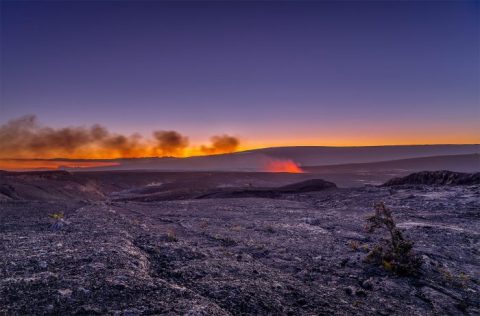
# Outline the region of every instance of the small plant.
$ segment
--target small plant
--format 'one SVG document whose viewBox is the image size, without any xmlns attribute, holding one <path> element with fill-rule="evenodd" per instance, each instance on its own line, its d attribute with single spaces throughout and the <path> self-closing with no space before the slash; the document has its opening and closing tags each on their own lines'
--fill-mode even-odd
<svg viewBox="0 0 480 316">
<path fill-rule="evenodd" d="M 140 223 L 141 222 L 137 219 L 133 219 L 132 222 L 134 225 L 139 225 Z"/>
<path fill-rule="evenodd" d="M 233 231 L 238 232 L 242 230 L 243 228 L 243 227 L 239 225 L 234 225 L 236 226 L 232 226 L 231 229 Z"/>
<path fill-rule="evenodd" d="M 368 244 L 363 244 L 361 247 L 362 250 L 366 252 L 369 252 L 370 250 L 370 248 Z"/>
<path fill-rule="evenodd" d="M 353 251 L 357 251 L 359 249 L 360 245 L 358 242 L 359 241 L 351 240 L 350 240 L 348 244 L 349 244 L 349 246 Z"/>
<path fill-rule="evenodd" d="M 382 263 L 382 267 L 386 270 L 388 271 L 392 271 L 393 270 L 393 266 L 391 262 L 386 260 L 383 260 Z"/>
<path fill-rule="evenodd" d="M 363 303 L 363 302 L 359 300 L 356 300 L 352 303 L 353 307 L 360 307 Z"/>
<path fill-rule="evenodd" d="M 265 230 L 266 232 L 271 233 L 275 233 L 275 228 L 273 226 L 269 225 L 265 228 Z"/>
<path fill-rule="evenodd" d="M 454 274 L 447 269 L 447 268 L 442 267 L 438 269 L 444 281 L 454 286 L 463 288 L 467 288 L 470 281 L 470 276 L 462 272 L 463 273 L 458 274 Z"/>
<path fill-rule="evenodd" d="M 448 282 L 453 282 L 454 278 L 453 275 L 448 269 L 444 268 L 439 268 L 438 270 L 441 274 L 443 279 Z"/>
<path fill-rule="evenodd" d="M 175 242 L 179 240 L 177 238 L 175 232 L 173 229 L 168 229 L 167 234 L 167 241 L 171 242 Z"/>
<path fill-rule="evenodd" d="M 458 280 L 460 287 L 466 288 L 467 286 L 468 288 L 468 284 L 470 281 L 470 276 L 464 273 L 460 273 L 458 276 Z"/>
<path fill-rule="evenodd" d="M 232 246 L 236 245 L 236 241 L 228 236 L 224 237 L 218 234 L 216 234 L 212 236 L 213 239 L 222 243 L 224 247 L 225 246 Z"/>
<path fill-rule="evenodd" d="M 56 220 L 59 220 L 64 218 L 64 214 L 62 213 L 51 213 L 53 214 L 49 214 L 49 217 Z"/>
<path fill-rule="evenodd" d="M 208 228 L 209 224 L 208 221 L 202 221 L 200 224 L 200 228 L 204 230 L 207 228 Z"/>
<path fill-rule="evenodd" d="M 409 275 L 417 272 L 422 263 L 422 259 L 412 252 L 413 242 L 404 238 L 401 232 L 397 227 L 392 216 L 392 212 L 382 203 L 374 204 L 375 214 L 367 218 L 366 230 L 370 233 L 382 228 L 388 231 L 390 238 L 382 240 L 380 243 L 374 245 L 366 257 L 366 261 L 382 266 L 385 270 L 394 272 L 399 275 Z"/>
<path fill-rule="evenodd" d="M 58 230 L 62 229 L 65 224 L 64 218 L 64 214 L 59 212 L 60 213 L 54 213 L 47 215 L 55 221 L 50 226 L 52 230 Z"/>
</svg>

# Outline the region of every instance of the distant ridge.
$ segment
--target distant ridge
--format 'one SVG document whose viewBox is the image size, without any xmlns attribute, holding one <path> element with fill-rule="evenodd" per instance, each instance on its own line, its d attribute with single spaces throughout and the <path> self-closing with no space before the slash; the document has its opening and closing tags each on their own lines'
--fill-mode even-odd
<svg viewBox="0 0 480 316">
<path fill-rule="evenodd" d="M 466 145 L 399 145 L 377 146 L 358 146 L 336 147 L 319 146 L 275 147 L 254 150 L 243 152 L 261 153 L 271 157 L 291 159 L 305 166 L 344 164 L 355 163 L 364 163 L 426 157 L 451 155 L 480 154 L 480 144 L 468 144 Z"/>
<path fill-rule="evenodd" d="M 449 171 L 445 170 L 439 171 L 425 171 L 411 174 L 407 176 L 394 178 L 390 180 L 383 184 L 383 186 L 390 186 L 413 185 L 435 185 L 439 186 L 448 185 L 480 185 L 480 172 L 474 173 L 462 173 Z"/>
<path fill-rule="evenodd" d="M 452 155 L 480 154 L 480 145 L 414 145 L 412 146 L 379 146 L 357 147 L 334 147 L 312 146 L 286 147 L 277 147 L 251 150 L 227 154 L 181 158 L 174 158 L 170 157 L 164 158 L 124 159 L 111 160 L 120 164 L 116 166 L 96 168 L 91 170 L 132 170 L 139 169 L 191 171 L 264 171 L 266 164 L 273 160 L 291 160 L 301 166 L 319 166 L 358 163 L 369 163 L 405 159 Z"/>
<path fill-rule="evenodd" d="M 64 168 L 68 170 L 84 171 L 105 170 L 148 170 L 171 171 L 265 171 L 267 163 L 277 160 L 288 160 L 308 169 L 313 170 L 311 166 L 325 166 L 367 163 L 376 163 L 399 160 L 423 158 L 430 157 L 431 161 L 450 160 L 454 167 L 460 165 L 459 160 L 471 159 L 475 156 L 464 158 L 459 155 L 472 155 L 480 153 L 480 144 L 470 145 L 412 145 L 388 146 L 340 147 L 312 146 L 277 147 L 249 150 L 235 153 L 181 158 L 165 157 L 106 159 L 52 159 L 44 161 L 56 161 L 60 166 L 62 161 L 69 162 L 92 162 L 113 163 L 109 166 L 78 168 Z M 457 156 L 455 157 L 433 159 L 437 156 Z M 424 160 L 417 163 L 428 165 Z M 401 162 L 407 164 L 413 162 Z M 395 162 L 389 164 L 399 164 Z M 447 167 L 441 167 L 451 169 Z"/>
<path fill-rule="evenodd" d="M 480 171 L 480 154 L 468 154 L 464 155 L 455 155 L 435 156 L 416 158 L 402 159 L 368 163 L 344 164 L 320 166 L 307 166 L 302 169 L 312 173 L 333 172 L 346 173 L 350 172 L 367 171 L 373 172 L 378 171 L 412 171 L 435 170 L 450 170 L 460 172 L 476 172 Z"/>
</svg>

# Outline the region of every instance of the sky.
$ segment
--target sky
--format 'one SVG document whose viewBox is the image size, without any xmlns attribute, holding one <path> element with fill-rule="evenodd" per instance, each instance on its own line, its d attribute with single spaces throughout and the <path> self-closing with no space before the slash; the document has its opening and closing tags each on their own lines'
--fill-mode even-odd
<svg viewBox="0 0 480 316">
<path fill-rule="evenodd" d="M 48 131 L 55 133 L 66 127 L 90 129 L 93 124 L 101 124 L 111 136 L 138 134 L 145 146 L 156 147 L 154 131 L 175 131 L 188 138 L 188 153 L 206 153 L 218 137 L 228 136 L 237 140 L 235 150 L 274 146 L 301 145 L 354 145 L 480 143 L 479 58 L 479 3 L 475 1 L 431 1 L 241 2 L 67 1 L 1 1 L 1 78 L 0 131 L 5 139 L 22 133 L 8 128 L 9 121 L 35 117 L 35 128 L 29 130 L 29 138 Z M 46 156 L 44 151 L 29 156 Z M 110 156 L 103 152 L 95 156 Z"/>
</svg>

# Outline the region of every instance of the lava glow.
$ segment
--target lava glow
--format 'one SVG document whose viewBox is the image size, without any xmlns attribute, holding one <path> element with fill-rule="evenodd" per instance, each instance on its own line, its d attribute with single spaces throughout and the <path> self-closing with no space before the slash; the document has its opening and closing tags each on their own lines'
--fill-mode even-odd
<svg viewBox="0 0 480 316">
<path fill-rule="evenodd" d="M 304 172 L 294 161 L 290 160 L 275 160 L 268 162 L 265 169 L 268 172 L 276 172 L 295 173 L 304 173 Z"/>
</svg>

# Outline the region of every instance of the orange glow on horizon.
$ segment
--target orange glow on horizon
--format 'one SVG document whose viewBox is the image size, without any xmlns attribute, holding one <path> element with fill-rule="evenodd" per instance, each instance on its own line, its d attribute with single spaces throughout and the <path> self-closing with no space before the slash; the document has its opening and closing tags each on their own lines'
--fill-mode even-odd
<svg viewBox="0 0 480 316">
<path fill-rule="evenodd" d="M 284 123 L 293 128 L 279 128 L 277 124 L 267 123 L 259 129 L 235 130 L 241 137 L 224 134 L 216 134 L 208 140 L 200 138 L 191 143 L 188 137 L 174 130 L 167 131 L 161 130 L 154 131 L 151 137 L 139 134 L 126 135 L 116 132 L 112 132 L 100 125 L 82 126 L 73 126 L 62 128 L 53 128 L 39 123 L 35 115 L 27 115 L 0 125 L 0 159 L 33 159 L 95 159 L 99 160 L 107 159 L 154 157 L 187 157 L 229 153 L 271 147 L 304 146 L 332 146 L 337 147 L 356 146 L 415 145 L 438 144 L 480 144 L 480 135 L 478 127 L 465 124 L 461 126 L 444 124 L 438 126 L 428 122 L 419 126 L 418 121 L 397 121 L 393 118 L 388 121 L 348 121 L 328 122 L 318 125 Z M 0 168 L 7 163 L 0 161 Z M 295 133 L 291 133 L 294 127 Z"/>
<path fill-rule="evenodd" d="M 480 144 L 480 139 L 473 139 L 469 142 L 462 142 L 446 141 L 442 142 L 412 141 L 364 141 L 355 142 L 349 141 L 333 141 L 323 140 L 322 142 L 305 140 L 301 141 L 271 142 L 267 143 L 259 142 L 251 143 L 248 145 L 239 146 L 235 151 L 227 152 L 207 153 L 198 147 L 189 147 L 174 155 L 162 155 L 153 151 L 149 147 L 141 148 L 137 148 L 127 152 L 96 148 L 91 148 L 83 150 L 78 150 L 69 153 L 54 151 L 37 155 L 27 152 L 23 152 L 16 156 L 12 156 L 0 153 L 0 160 L 8 160 L 12 161 L 17 160 L 40 160 L 57 159 L 86 160 L 90 159 L 103 160 L 130 158 L 167 157 L 183 158 L 240 152 L 275 147 L 290 147 L 313 146 L 338 147 L 353 147 L 386 146 L 443 145 L 467 145 Z"/>
<path fill-rule="evenodd" d="M 244 138 L 245 142 L 239 143 L 233 152 L 239 152 L 264 148 L 275 147 L 302 146 L 330 146 L 334 147 L 361 146 L 412 145 L 457 144 L 480 144 L 480 134 L 451 133 L 443 137 L 431 130 L 429 134 L 415 130 L 411 130 L 402 134 L 393 132 L 385 133 L 376 132 L 360 133 L 354 137 L 347 133 L 331 135 L 326 134 L 320 139 L 316 137 L 292 137 L 279 135 L 274 139 L 268 138 L 267 134 L 263 139 L 267 141 L 258 141 L 258 138 Z M 124 158 L 167 157 L 156 150 L 149 142 L 135 144 L 135 146 L 126 146 L 121 148 L 103 147 L 94 144 L 69 151 L 65 150 L 47 150 L 40 153 L 36 153 L 21 149 L 13 153 L 9 151 L 0 152 L 0 170 L 31 170 L 67 168 L 83 168 L 107 166 L 111 166 L 117 163 L 109 161 L 88 161 L 88 159 L 106 160 Z M 228 150 L 215 152 L 210 149 L 206 151 L 203 145 L 196 143 L 176 152 L 173 156 L 181 158 L 232 152 Z M 300 168 L 293 163 L 278 163 L 270 168 L 269 172 L 302 172 Z M 86 161 L 75 161 L 85 159 Z M 67 160 L 57 160 L 63 158 Z"/>
</svg>

